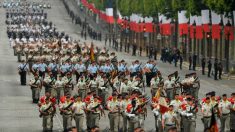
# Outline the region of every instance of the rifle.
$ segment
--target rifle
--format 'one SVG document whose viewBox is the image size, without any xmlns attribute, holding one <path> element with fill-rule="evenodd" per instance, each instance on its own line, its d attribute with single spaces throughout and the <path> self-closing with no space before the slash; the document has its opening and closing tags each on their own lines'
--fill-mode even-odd
<svg viewBox="0 0 235 132">
<path fill-rule="evenodd" d="M 41 118 L 43 115 L 43 113 L 45 113 L 49 114 L 48 111 L 49 110 L 52 108 L 52 104 L 50 104 L 50 106 L 46 109 L 40 113 L 39 117 Z"/>
<path fill-rule="evenodd" d="M 29 86 L 36 88 L 37 86 L 36 87 L 36 83 L 38 80 L 39 79 L 35 80 L 35 82 Z"/>
<path fill-rule="evenodd" d="M 137 106 L 138 107 L 134 110 L 133 110 L 131 114 L 135 114 L 138 110 L 143 108 L 149 101 L 148 99 L 147 101 Z"/>
<path fill-rule="evenodd" d="M 68 110 L 74 103 L 75 102 L 71 102 L 67 107 L 61 109 L 64 110 Z M 62 115 L 63 113 L 61 110 L 60 114 Z"/>
</svg>

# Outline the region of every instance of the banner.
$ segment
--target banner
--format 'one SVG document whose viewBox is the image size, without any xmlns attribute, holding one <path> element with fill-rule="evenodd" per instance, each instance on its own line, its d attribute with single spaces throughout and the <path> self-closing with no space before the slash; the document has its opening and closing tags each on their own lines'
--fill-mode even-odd
<svg viewBox="0 0 235 132">
<path fill-rule="evenodd" d="M 220 25 L 219 25 L 221 21 L 221 18 L 219 14 L 217 14 L 213 11 L 211 11 L 212 25 L 212 38 L 215 39 L 220 39 L 220 34 L 221 32 Z"/>
<path fill-rule="evenodd" d="M 179 32 L 180 36 L 185 35 L 183 34 L 188 34 L 188 18 L 186 18 L 186 12 L 184 9 L 183 11 L 179 11 L 178 14 L 179 29 Z"/>
<path fill-rule="evenodd" d="M 210 21 L 209 18 L 209 10 L 201 10 L 202 23 L 203 29 L 205 33 L 210 32 L 209 25 Z"/>
</svg>

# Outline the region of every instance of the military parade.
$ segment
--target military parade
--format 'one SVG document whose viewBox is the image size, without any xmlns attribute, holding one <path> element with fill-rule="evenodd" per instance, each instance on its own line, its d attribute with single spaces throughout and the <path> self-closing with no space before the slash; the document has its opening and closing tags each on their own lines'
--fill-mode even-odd
<svg viewBox="0 0 235 132">
<path fill-rule="evenodd" d="M 70 132 L 100 132 L 98 131 L 110 132 L 197 132 L 199 126 L 203 132 L 235 132 L 235 91 L 225 91 L 221 88 L 223 94 L 216 92 L 212 89 L 203 90 L 205 81 L 205 77 L 200 75 L 214 76 L 213 80 L 222 80 L 222 62 L 215 57 L 214 66 L 215 70 L 211 70 L 212 64 L 211 59 L 207 60 L 203 57 L 201 61 L 202 68 L 199 73 L 196 66 L 197 59 L 193 56 L 189 56 L 189 65 L 186 66 L 187 72 L 183 72 L 184 67 L 183 58 L 185 58 L 182 49 L 161 48 L 161 57 L 157 57 L 157 50 L 153 47 L 149 49 L 137 50 L 134 45 L 131 53 L 120 57 L 118 49 L 122 50 L 122 46 L 129 49 L 122 38 L 115 38 L 115 33 L 112 39 L 111 34 L 106 34 L 102 35 L 90 22 L 89 17 L 83 18 L 79 16 L 70 8 L 67 0 L 58 0 L 66 10 L 73 24 L 78 25 L 81 30 L 80 36 L 76 39 L 64 31 L 60 31 L 55 21 L 50 21 L 50 12 L 55 7 L 50 0 L 46 0 L 33 2 L 25 0 L 13 0 L 10 2 L 6 0 L 0 4 L 6 14 L 4 22 L 8 39 L 9 46 L 13 52 L 14 59 L 18 66 L 13 68 L 17 69 L 19 81 L 17 85 L 28 88 L 23 90 L 30 91 L 30 99 L 31 103 L 37 110 L 37 116 L 41 121 L 40 127 L 42 132 L 51 132 L 56 131 L 57 120 L 61 120 L 62 130 L 57 131 Z M 170 64 L 164 64 L 167 68 L 171 68 L 171 73 L 161 70 L 162 63 L 169 62 Z M 142 60 L 138 58 L 136 52 L 139 52 L 140 56 L 146 52 L 147 56 Z M 103 129 L 102 123 L 107 123 L 107 128 Z M 153 118 L 153 122 L 145 121 L 149 118 Z M 86 3 L 86 0 L 79 0 L 79 3 Z M 174 63 L 174 69 L 168 65 Z M 138 43 L 139 40 L 133 40 L 133 43 Z M 105 45 L 99 45 L 99 42 L 103 43 L 105 41 Z M 179 69 L 176 68 L 179 59 Z M 129 59 L 130 54 L 135 58 Z M 85 10 L 83 6 L 78 10 Z M 198 118 L 202 125 L 198 125 Z M 151 131 L 145 128 L 151 128 Z M 131 38 L 128 42 L 132 42 Z"/>
</svg>

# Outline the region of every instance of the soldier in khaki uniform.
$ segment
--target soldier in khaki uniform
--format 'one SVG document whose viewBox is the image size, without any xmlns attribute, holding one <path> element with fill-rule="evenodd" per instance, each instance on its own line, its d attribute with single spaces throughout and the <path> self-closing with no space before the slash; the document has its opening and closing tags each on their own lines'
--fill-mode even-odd
<svg viewBox="0 0 235 132">
<path fill-rule="evenodd" d="M 89 117 L 90 115 L 89 119 L 88 117 L 90 124 L 91 122 L 90 126 L 91 128 L 95 126 L 99 126 L 99 122 L 101 114 L 103 110 L 102 105 L 101 107 L 101 103 L 98 99 L 98 96 L 94 96 L 94 100 L 89 104 L 88 103 L 87 109 L 90 113 Z"/>
<path fill-rule="evenodd" d="M 212 108 L 213 108 L 211 104 L 210 99 L 211 98 L 207 97 L 205 103 L 204 102 L 201 109 L 203 116 L 202 121 L 204 125 L 204 130 L 210 127 L 211 121 L 212 112 Z"/>
<path fill-rule="evenodd" d="M 74 114 L 74 118 L 76 123 L 76 127 L 78 132 L 83 132 L 83 127 L 84 117 L 85 113 L 86 105 L 83 101 L 82 103 L 82 99 L 81 96 L 78 95 L 75 102 L 72 107 L 73 112 Z"/>
<path fill-rule="evenodd" d="M 173 107 L 175 106 L 171 105 L 170 104 L 168 112 L 164 113 L 162 117 L 162 126 L 165 131 L 166 132 L 167 132 L 169 128 L 174 127 L 176 126 L 177 122 L 176 117 L 177 119 L 177 116 L 175 112 L 174 113 L 174 108 Z"/>
<path fill-rule="evenodd" d="M 129 98 L 129 95 L 127 94 L 122 95 L 124 96 L 124 98 L 121 102 L 121 110 L 122 116 L 123 120 L 122 118 L 123 124 L 123 131 L 126 132 L 127 132 L 127 128 L 128 124 L 127 115 L 126 117 L 125 111 L 127 107 L 131 102 Z"/>
<path fill-rule="evenodd" d="M 38 75 L 36 74 L 35 74 L 33 79 L 30 80 L 29 85 L 31 86 L 32 94 L 33 103 L 38 103 L 40 95 L 41 87 L 41 82 Z"/>
<path fill-rule="evenodd" d="M 57 93 L 57 101 L 59 101 L 60 97 L 64 96 L 64 81 L 62 80 L 62 76 L 60 75 L 56 81 L 55 84 L 55 89 Z"/>
<path fill-rule="evenodd" d="M 108 118 L 109 116 L 110 124 L 110 131 L 113 132 L 118 132 L 118 128 L 119 120 L 118 121 L 120 110 L 120 104 L 117 99 L 117 95 L 114 93 L 113 95 L 112 93 L 112 98 L 113 96 L 112 100 L 108 101 L 107 104 L 107 108 L 109 111 Z"/>
<path fill-rule="evenodd" d="M 46 98 L 45 101 L 45 103 L 41 105 L 40 109 L 39 110 L 41 114 L 39 115 L 43 117 L 43 125 L 42 123 L 43 128 L 43 132 L 52 132 L 53 126 L 53 116 L 55 112 L 55 108 L 51 102 L 50 103 L 50 98 Z"/>
<path fill-rule="evenodd" d="M 61 113 L 61 114 L 63 117 L 63 124 L 64 130 L 65 132 L 73 130 L 72 129 L 72 108 L 73 102 L 70 97 L 70 94 L 68 94 L 67 93 L 65 102 L 60 104 L 59 106 Z"/>
<path fill-rule="evenodd" d="M 84 76 L 81 76 L 78 80 L 77 87 L 78 95 L 83 99 L 84 99 L 87 91 L 86 81 Z"/>
<path fill-rule="evenodd" d="M 221 132 L 226 132 L 230 130 L 230 125 L 229 127 L 230 123 L 230 109 L 232 108 L 231 101 L 230 103 L 227 99 L 227 95 L 225 94 L 223 94 L 223 98 L 222 99 L 219 103 L 219 108 L 220 112 L 221 116 L 220 114 L 221 126 Z"/>
</svg>

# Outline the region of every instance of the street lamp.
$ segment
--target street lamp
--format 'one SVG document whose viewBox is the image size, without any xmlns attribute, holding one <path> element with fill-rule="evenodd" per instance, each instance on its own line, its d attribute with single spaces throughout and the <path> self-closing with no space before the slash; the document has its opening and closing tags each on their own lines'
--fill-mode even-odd
<svg viewBox="0 0 235 132">
<path fill-rule="evenodd" d="M 232 25 L 231 24 L 229 20 L 228 19 L 228 23 L 226 25 L 228 31 L 227 32 L 225 39 L 225 41 L 227 36 L 226 47 L 225 46 L 226 51 L 225 54 L 226 52 L 226 72 L 229 72 L 229 48 L 230 38 L 229 40 L 231 33 L 230 35 L 230 30 L 232 29 L 230 29 Z"/>
</svg>

